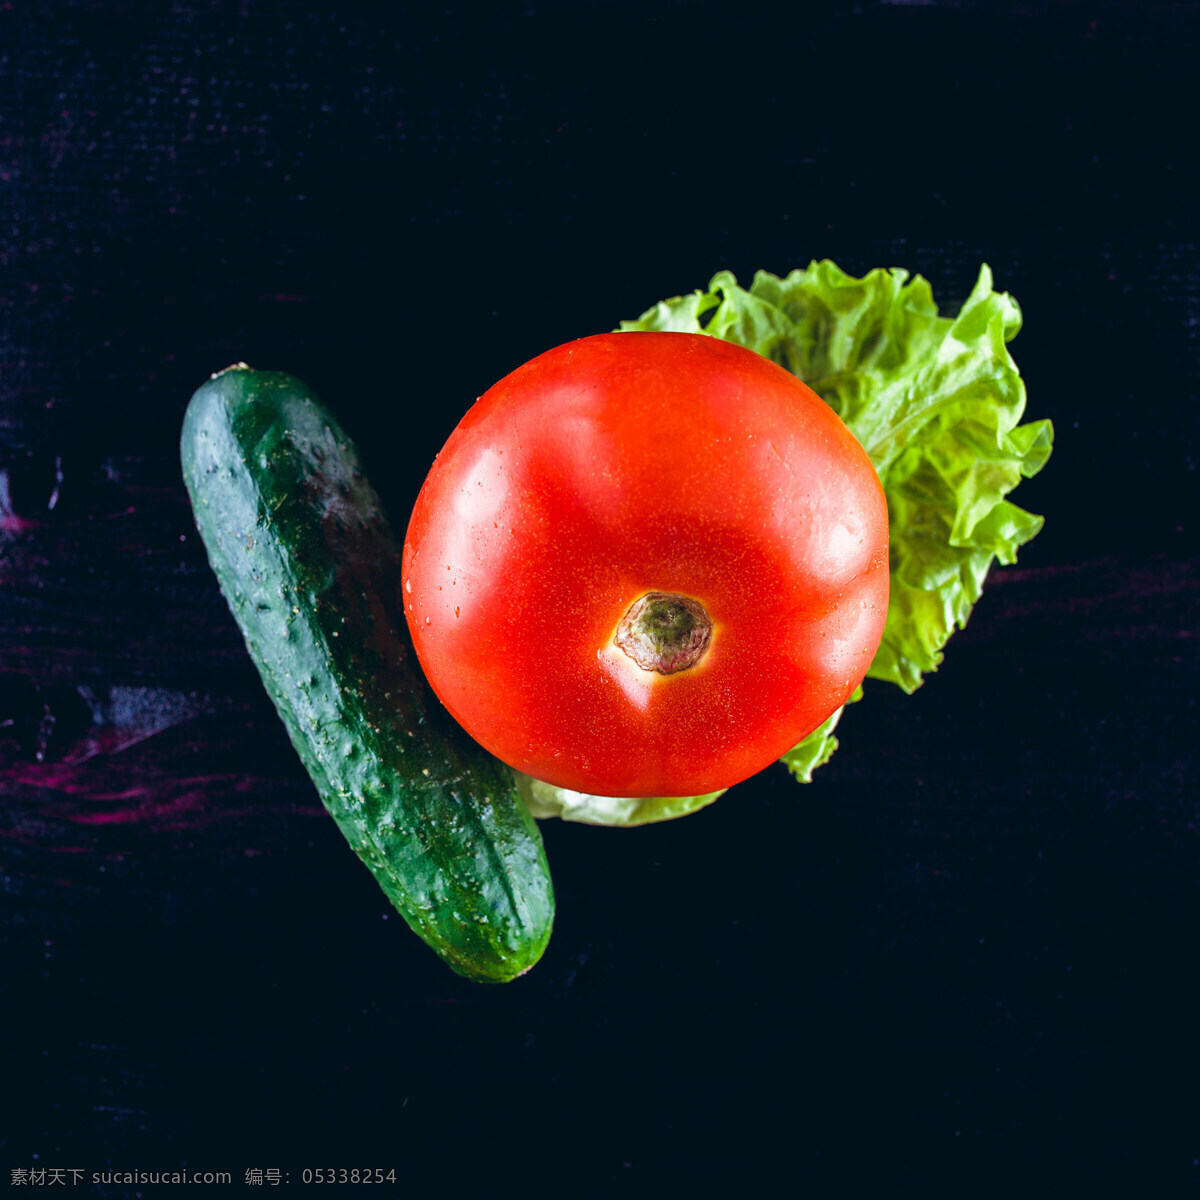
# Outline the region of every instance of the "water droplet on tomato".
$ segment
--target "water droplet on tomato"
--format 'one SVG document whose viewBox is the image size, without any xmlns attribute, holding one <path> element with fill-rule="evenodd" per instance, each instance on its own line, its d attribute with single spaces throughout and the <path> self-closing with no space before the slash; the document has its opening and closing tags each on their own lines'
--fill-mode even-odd
<svg viewBox="0 0 1200 1200">
<path fill-rule="evenodd" d="M 427 616 L 425 619 L 425 624 L 430 626 L 431 622 L 431 618 Z"/>
</svg>

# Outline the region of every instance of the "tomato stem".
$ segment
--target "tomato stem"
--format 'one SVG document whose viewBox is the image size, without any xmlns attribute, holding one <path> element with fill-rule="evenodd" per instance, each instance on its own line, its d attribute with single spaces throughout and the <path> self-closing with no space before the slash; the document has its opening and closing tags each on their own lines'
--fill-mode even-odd
<svg viewBox="0 0 1200 1200">
<path fill-rule="evenodd" d="M 615 644 L 642 669 L 663 674 L 671 674 L 693 666 L 703 657 L 711 640 L 712 622 L 704 606 L 699 601 L 681 594 L 650 592 L 635 601 L 620 622 L 614 640 Z"/>
</svg>

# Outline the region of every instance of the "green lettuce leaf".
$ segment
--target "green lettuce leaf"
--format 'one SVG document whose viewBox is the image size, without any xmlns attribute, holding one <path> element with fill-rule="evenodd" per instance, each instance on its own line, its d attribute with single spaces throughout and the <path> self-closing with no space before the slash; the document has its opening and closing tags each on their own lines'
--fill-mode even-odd
<svg viewBox="0 0 1200 1200">
<path fill-rule="evenodd" d="M 890 680 L 911 693 L 942 660 L 942 649 L 953 630 L 964 626 L 992 562 L 1013 563 L 1018 547 L 1039 532 L 1043 521 L 1004 499 L 1021 478 L 1031 476 L 1043 467 L 1051 450 L 1052 426 L 1047 420 L 1018 425 L 1025 406 L 1025 388 L 1006 346 L 1021 328 L 1021 313 L 1013 297 L 992 291 L 991 269 L 984 265 L 972 292 L 956 318 L 940 317 L 927 280 L 898 269 L 877 269 L 862 278 L 852 277 L 827 260 L 781 278 L 760 270 L 747 292 L 728 271 L 717 273 L 706 291 L 662 302 L 621 329 L 701 331 L 749 347 L 794 372 L 835 409 L 868 452 L 884 484 L 889 506 L 892 587 L 885 637 L 868 676 Z"/>
<path fill-rule="evenodd" d="M 839 745 L 838 739 L 832 734 L 846 707 L 842 706 L 780 759 L 797 781 L 808 783 L 812 781 L 812 774 L 815 769 L 827 762 Z M 854 703 L 862 698 L 863 690 L 860 685 L 846 703 Z"/>
<path fill-rule="evenodd" d="M 634 826 L 677 818 L 713 802 L 728 789 L 723 789 L 700 796 L 639 798 L 618 798 L 598 796 L 576 792 L 545 783 L 515 771 L 519 793 L 533 816 L 539 819 L 555 817 L 578 822 L 601 825 Z"/>
<path fill-rule="evenodd" d="M 826 260 L 780 277 L 760 270 L 747 291 L 728 270 L 715 275 L 705 290 L 663 301 L 620 329 L 702 332 L 751 348 L 799 376 L 835 410 L 866 449 L 884 485 L 889 510 L 891 589 L 885 633 L 867 676 L 889 681 L 910 693 L 941 663 L 946 640 L 966 622 L 993 562 L 1013 563 L 1018 549 L 1041 529 L 1043 520 L 1004 499 L 1020 480 L 1041 470 L 1051 451 L 1053 430 L 1047 419 L 1020 425 L 1026 390 L 1007 348 L 1021 326 L 1021 311 L 1012 296 L 994 291 L 987 265 L 956 318 L 940 316 L 927 281 L 900 269 L 876 269 L 857 279 Z M 719 796 L 636 802 L 584 797 L 532 782 L 545 813 L 604 824 L 634 824 L 683 815 Z M 781 759 L 796 778 L 806 783 L 838 746 L 833 734 L 841 709 Z"/>
</svg>

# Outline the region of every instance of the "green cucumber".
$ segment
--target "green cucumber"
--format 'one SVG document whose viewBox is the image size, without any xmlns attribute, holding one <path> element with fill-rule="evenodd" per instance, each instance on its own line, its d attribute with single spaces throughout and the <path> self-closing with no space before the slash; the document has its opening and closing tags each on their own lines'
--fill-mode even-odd
<svg viewBox="0 0 1200 1200">
<path fill-rule="evenodd" d="M 309 388 L 285 373 L 255 371 L 239 363 L 216 375 L 193 395 L 185 417 L 181 442 L 183 474 L 211 565 L 274 704 L 329 813 L 410 927 L 461 975 L 482 981 L 507 981 L 529 969 L 544 951 L 554 918 L 553 891 L 539 831 L 518 795 L 511 772 L 468 737 L 435 698 L 424 679 L 408 635 L 401 602 L 400 551 L 353 444 Z"/>
</svg>

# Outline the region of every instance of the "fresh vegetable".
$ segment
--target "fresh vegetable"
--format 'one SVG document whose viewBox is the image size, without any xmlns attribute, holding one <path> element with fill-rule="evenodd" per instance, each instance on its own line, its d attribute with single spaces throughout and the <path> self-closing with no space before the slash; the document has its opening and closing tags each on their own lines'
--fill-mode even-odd
<svg viewBox="0 0 1200 1200">
<path fill-rule="evenodd" d="M 1006 346 L 1021 328 L 1021 311 L 1012 296 L 992 291 L 992 275 L 986 264 L 957 318 L 940 316 L 927 281 L 897 269 L 879 269 L 857 279 L 825 260 L 781 278 L 760 270 L 747 290 L 726 270 L 713 277 L 707 289 L 659 303 L 636 320 L 621 323 L 622 330 L 701 332 L 757 351 L 803 379 L 838 414 L 867 451 L 883 483 L 889 508 L 891 573 L 889 611 L 881 645 L 867 675 L 913 692 L 940 663 L 946 641 L 968 618 L 993 562 L 1014 563 L 1018 547 L 1040 531 L 1043 520 L 1004 499 L 1020 480 L 1039 472 L 1051 452 L 1053 429 L 1047 419 L 1020 425 L 1026 402 L 1025 388 Z M 675 799 L 668 813 L 654 799 L 641 806 L 523 781 L 538 813 L 607 824 L 635 824 L 680 815 L 711 801 L 711 795 Z M 836 750 L 837 712 L 782 758 L 795 776 L 803 781 Z"/>
<path fill-rule="evenodd" d="M 403 561 L 405 611 L 419 659 L 434 690 L 467 731 L 501 759 L 532 778 L 582 794 L 610 797 L 701 797 L 728 787 L 778 759 L 841 708 L 862 681 L 879 644 L 888 606 L 887 512 L 882 487 L 866 453 L 831 409 L 792 374 L 752 351 L 695 332 L 598 334 L 551 350 L 516 370 L 481 397 L 449 438 L 421 490 L 408 528 Z"/>
<path fill-rule="evenodd" d="M 186 412 L 181 445 L 183 472 L 208 557 L 277 710 L 328 811 L 409 925 L 460 974 L 478 980 L 503 981 L 520 974 L 538 960 L 550 935 L 554 899 L 540 834 L 516 792 L 510 772 L 464 735 L 428 693 L 405 631 L 399 596 L 399 551 L 376 495 L 362 475 L 357 451 L 334 419 L 303 384 L 286 374 L 254 371 L 240 363 L 215 376 L 195 393 Z"/>
</svg>

